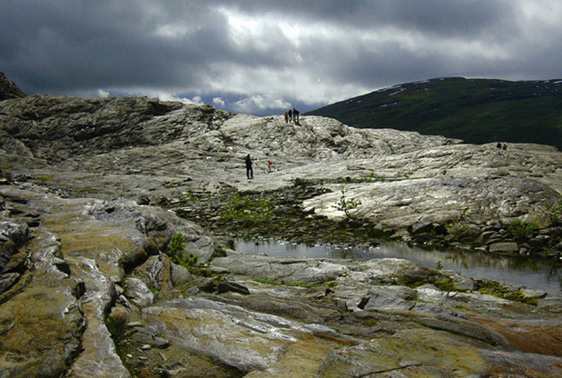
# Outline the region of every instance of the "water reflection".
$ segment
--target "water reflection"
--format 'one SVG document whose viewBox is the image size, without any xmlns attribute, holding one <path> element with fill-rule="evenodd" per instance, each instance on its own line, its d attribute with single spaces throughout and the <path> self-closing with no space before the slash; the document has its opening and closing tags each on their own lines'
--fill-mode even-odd
<svg viewBox="0 0 562 378">
<path fill-rule="evenodd" d="M 559 264 L 555 264 L 550 260 L 537 260 L 522 256 L 500 256 L 472 250 L 460 252 L 456 251 L 430 251 L 417 247 L 411 247 L 402 243 L 393 243 L 370 249 L 350 248 L 345 249 L 324 245 L 311 246 L 267 239 L 260 241 L 251 241 L 237 240 L 236 249 L 243 253 L 264 253 L 271 256 L 327 258 L 339 258 L 365 260 L 377 258 L 398 258 L 411 260 L 429 268 L 435 269 L 438 265 L 447 270 L 453 270 L 465 276 L 513 282 L 527 287 L 545 291 L 551 294 L 562 295 L 562 271 Z"/>
</svg>

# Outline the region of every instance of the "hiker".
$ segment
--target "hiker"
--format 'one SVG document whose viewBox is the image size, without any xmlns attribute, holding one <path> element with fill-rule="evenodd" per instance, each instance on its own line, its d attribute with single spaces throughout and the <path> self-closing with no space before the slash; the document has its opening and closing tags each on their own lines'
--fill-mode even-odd
<svg viewBox="0 0 562 378">
<path fill-rule="evenodd" d="M 268 160 L 268 173 L 271 173 L 272 172 L 273 162 L 270 160 Z"/>
<path fill-rule="evenodd" d="M 293 109 L 293 117 L 295 124 L 299 124 L 299 115 L 300 115 L 299 111 L 294 108 Z"/>
<path fill-rule="evenodd" d="M 498 142 L 496 146 L 498 149 L 502 149 L 502 146 L 500 142 Z"/>
<path fill-rule="evenodd" d="M 285 121 L 288 125 L 288 121 L 289 113 L 286 111 L 284 115 Z"/>
<path fill-rule="evenodd" d="M 291 108 L 288 112 L 289 121 L 291 121 L 292 123 L 293 119 L 293 113 Z"/>
<path fill-rule="evenodd" d="M 245 159 L 246 168 L 247 176 L 248 179 L 253 179 L 253 169 L 252 165 L 253 163 L 249 153 Z"/>
</svg>

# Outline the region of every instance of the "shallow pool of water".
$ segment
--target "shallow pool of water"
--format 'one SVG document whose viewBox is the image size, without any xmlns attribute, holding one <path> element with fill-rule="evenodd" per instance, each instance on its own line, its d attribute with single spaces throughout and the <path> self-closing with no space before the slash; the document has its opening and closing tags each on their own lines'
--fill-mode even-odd
<svg viewBox="0 0 562 378">
<path fill-rule="evenodd" d="M 500 256 L 472 250 L 464 252 L 452 251 L 430 251 L 417 247 L 411 247 L 402 243 L 395 243 L 383 245 L 379 247 L 366 249 L 354 248 L 343 249 L 331 246 L 323 245 L 310 246 L 274 240 L 252 241 L 236 240 L 236 250 L 243 253 L 263 253 L 270 256 L 328 258 L 343 258 L 363 260 L 378 258 L 399 258 L 413 261 L 429 268 L 435 269 L 438 265 L 447 270 L 453 270 L 465 276 L 512 282 L 531 288 L 545 291 L 551 294 L 562 295 L 562 265 L 549 260 L 537 260 L 522 256 Z"/>
</svg>

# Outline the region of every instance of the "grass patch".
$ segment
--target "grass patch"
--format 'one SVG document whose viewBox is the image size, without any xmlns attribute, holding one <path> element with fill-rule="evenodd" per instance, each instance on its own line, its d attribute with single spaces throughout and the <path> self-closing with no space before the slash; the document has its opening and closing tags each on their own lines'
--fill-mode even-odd
<svg viewBox="0 0 562 378">
<path fill-rule="evenodd" d="M 228 203 L 219 215 L 220 219 L 224 221 L 236 222 L 245 227 L 249 227 L 267 224 L 270 223 L 273 213 L 276 207 L 274 203 L 267 199 L 248 196 L 244 196 L 239 193 L 236 193 L 230 196 Z"/>
</svg>

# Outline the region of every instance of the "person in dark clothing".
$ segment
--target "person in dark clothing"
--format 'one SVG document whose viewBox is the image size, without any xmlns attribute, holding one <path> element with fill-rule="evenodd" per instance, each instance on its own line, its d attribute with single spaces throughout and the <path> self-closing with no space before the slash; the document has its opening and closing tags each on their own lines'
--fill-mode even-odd
<svg viewBox="0 0 562 378">
<path fill-rule="evenodd" d="M 251 158 L 249 153 L 245 159 L 246 168 L 247 176 L 248 179 L 253 179 L 253 169 L 252 165 L 253 165 L 252 159 Z"/>
<path fill-rule="evenodd" d="M 291 108 L 288 112 L 289 121 L 292 122 L 293 120 L 293 113 Z"/>
<path fill-rule="evenodd" d="M 294 108 L 292 109 L 293 111 L 293 117 L 294 123 L 298 125 L 299 124 L 299 120 L 300 112 Z"/>
</svg>

